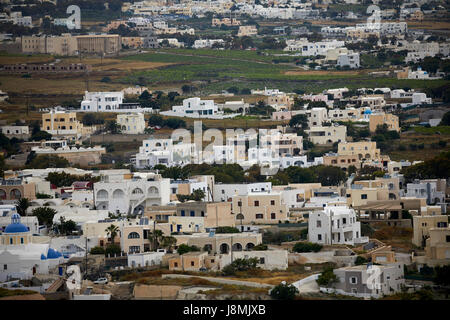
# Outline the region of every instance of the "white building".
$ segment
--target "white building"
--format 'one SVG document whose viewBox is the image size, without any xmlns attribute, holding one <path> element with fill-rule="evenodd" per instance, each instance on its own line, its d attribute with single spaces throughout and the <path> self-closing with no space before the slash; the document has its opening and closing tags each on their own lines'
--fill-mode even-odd
<svg viewBox="0 0 450 320">
<path fill-rule="evenodd" d="M 162 263 L 162 259 L 165 254 L 166 254 L 165 250 L 161 249 L 156 252 L 150 252 L 136 253 L 128 254 L 127 259 L 128 257 L 128 267 L 130 268 L 143 267 L 159 265 Z"/>
<path fill-rule="evenodd" d="M 135 156 L 134 162 L 136 167 L 139 168 L 153 167 L 156 165 L 160 164 L 168 166 L 182 165 L 192 163 L 196 156 L 196 145 L 193 143 L 174 143 L 172 139 L 149 139 L 143 141 L 143 145 L 139 148 L 139 152 Z"/>
<path fill-rule="evenodd" d="M 222 39 L 202 39 L 198 40 L 195 40 L 193 47 L 194 49 L 205 48 L 212 48 L 214 44 L 218 44 L 222 45 L 224 44 L 224 40 Z"/>
<path fill-rule="evenodd" d="M 359 68 L 360 66 L 360 57 L 359 53 L 351 51 L 347 53 L 343 53 L 338 55 L 337 64 L 338 66 L 343 67 L 347 66 L 352 69 Z"/>
<path fill-rule="evenodd" d="M 135 214 L 143 212 L 145 208 L 154 205 L 166 205 L 170 200 L 170 179 L 163 178 L 156 176 L 147 178 L 136 177 L 130 180 L 125 180 L 121 176 L 108 179 L 108 181 L 98 182 L 94 184 L 95 203 L 96 208 L 103 210 L 107 210 L 114 213 Z"/>
<path fill-rule="evenodd" d="M 344 206 L 336 206 L 330 207 L 326 206 L 323 211 L 313 212 L 309 215 L 308 226 L 308 239 L 310 242 L 322 244 L 344 244 L 353 245 L 368 242 L 368 237 L 362 237 L 361 235 L 360 222 L 356 221 L 356 214 L 354 210 Z"/>
<path fill-rule="evenodd" d="M 228 184 L 216 183 L 214 186 L 214 191 L 213 193 L 214 197 L 214 201 L 229 201 L 232 197 L 236 195 L 240 195 L 244 196 L 250 193 L 255 193 L 260 192 L 264 193 L 271 192 L 272 188 L 271 182 L 257 182 L 259 183 L 241 184 Z"/>
<path fill-rule="evenodd" d="M 85 91 L 84 97 L 81 103 L 81 108 L 77 111 L 84 112 L 125 112 L 123 113 L 132 112 L 134 113 L 139 112 L 153 112 L 152 108 L 142 108 L 139 104 L 131 103 L 123 103 L 124 95 L 123 91 L 115 92 L 91 92 Z"/>
<path fill-rule="evenodd" d="M 306 38 L 302 38 L 298 40 L 287 40 L 286 43 L 287 46 L 282 50 L 287 51 L 300 51 L 302 56 L 313 56 L 322 55 L 326 56 L 328 50 L 343 47 L 345 46 L 345 42 L 343 41 L 334 40 L 317 42 L 309 42 Z"/>
<path fill-rule="evenodd" d="M 122 133 L 129 134 L 140 134 L 144 133 L 145 127 L 145 121 L 144 114 L 142 113 L 129 113 L 125 114 L 121 114 L 117 115 L 117 124 L 118 124 L 120 128 Z"/>
</svg>

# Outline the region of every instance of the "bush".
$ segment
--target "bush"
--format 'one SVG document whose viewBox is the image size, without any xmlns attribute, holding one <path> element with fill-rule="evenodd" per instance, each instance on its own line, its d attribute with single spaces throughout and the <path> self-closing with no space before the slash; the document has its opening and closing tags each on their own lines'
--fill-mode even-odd
<svg viewBox="0 0 450 320">
<path fill-rule="evenodd" d="M 222 273 L 227 276 L 234 275 L 239 271 L 248 271 L 258 269 L 257 265 L 259 260 L 257 259 L 259 258 L 252 258 L 248 259 L 237 259 L 235 260 L 230 264 L 226 266 L 222 269 Z"/>
<path fill-rule="evenodd" d="M 97 246 L 95 247 L 93 247 L 90 252 L 90 254 L 105 254 L 105 249 L 103 247 Z"/>
<path fill-rule="evenodd" d="M 180 244 L 177 249 L 177 253 L 181 255 L 186 254 L 184 253 L 199 251 L 201 250 L 199 248 L 195 246 L 191 246 L 184 244 Z"/>
<path fill-rule="evenodd" d="M 215 233 L 219 234 L 220 233 L 240 233 L 239 229 L 238 229 L 234 227 L 226 226 L 222 226 L 224 227 L 218 227 L 215 229 Z"/>
<path fill-rule="evenodd" d="M 319 252 L 322 248 L 323 246 L 319 244 L 307 242 L 298 242 L 300 243 L 296 243 L 293 248 L 293 251 L 298 253 L 305 252 Z"/>
<path fill-rule="evenodd" d="M 258 245 L 253 247 L 252 250 L 255 251 L 263 251 L 268 250 L 268 246 L 264 244 L 260 244 Z"/>
<path fill-rule="evenodd" d="M 355 261 L 355 265 L 362 265 L 368 262 L 369 261 L 365 258 L 361 256 L 357 256 L 357 257 Z"/>
<path fill-rule="evenodd" d="M 294 286 L 290 284 L 282 283 L 273 288 L 270 292 L 270 296 L 274 299 L 279 300 L 293 300 L 295 297 L 297 293 L 299 293 L 298 289 Z"/>
<path fill-rule="evenodd" d="M 112 255 L 110 256 L 119 255 L 121 253 L 121 249 L 120 246 L 112 244 L 110 245 L 108 245 L 105 251 L 105 255 Z"/>
<path fill-rule="evenodd" d="M 327 286 L 333 283 L 337 282 L 337 276 L 334 274 L 333 269 L 334 268 L 327 268 L 322 272 L 316 281 L 320 286 Z"/>
</svg>

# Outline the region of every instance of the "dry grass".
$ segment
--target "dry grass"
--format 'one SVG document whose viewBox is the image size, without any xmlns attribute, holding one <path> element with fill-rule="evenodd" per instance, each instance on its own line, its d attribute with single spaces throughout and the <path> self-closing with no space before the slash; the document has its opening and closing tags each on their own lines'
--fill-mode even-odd
<svg viewBox="0 0 450 320">
<path fill-rule="evenodd" d="M 16 55 L 0 55 L 0 64 L 12 64 L 33 63 L 49 63 L 54 61 L 54 58 L 50 55 L 34 55 L 30 56 L 24 55 L 20 55 L 14 56 Z"/>
<path fill-rule="evenodd" d="M 317 70 L 290 70 L 283 73 L 286 75 L 333 75 L 337 76 L 348 75 L 358 75 L 365 74 L 368 72 L 365 70 L 353 71 L 349 70 L 345 71 L 337 71 Z"/>
<path fill-rule="evenodd" d="M 94 71 L 123 71 L 142 70 L 153 69 L 164 66 L 171 64 L 169 63 L 152 62 L 138 61 L 129 61 L 117 59 L 105 58 L 107 59 L 91 58 L 86 58 L 81 60 L 81 63 L 92 65 Z M 64 63 L 80 63 L 80 60 L 76 58 L 68 58 L 63 60 Z"/>
</svg>

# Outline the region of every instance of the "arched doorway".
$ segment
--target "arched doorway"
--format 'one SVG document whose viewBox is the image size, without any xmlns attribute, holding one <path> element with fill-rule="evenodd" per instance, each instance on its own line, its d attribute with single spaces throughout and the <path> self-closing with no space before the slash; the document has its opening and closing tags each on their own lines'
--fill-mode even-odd
<svg viewBox="0 0 450 320">
<path fill-rule="evenodd" d="M 246 248 L 246 250 L 251 250 L 255 245 L 254 244 L 250 242 L 251 243 L 247 243 Z"/>
<path fill-rule="evenodd" d="M 237 243 L 233 244 L 232 249 L 233 247 L 233 251 L 242 251 L 242 245 L 240 243 Z"/>
<path fill-rule="evenodd" d="M 224 243 L 220 245 L 220 253 L 223 254 L 227 254 L 229 251 L 229 245 L 225 243 Z"/>
</svg>

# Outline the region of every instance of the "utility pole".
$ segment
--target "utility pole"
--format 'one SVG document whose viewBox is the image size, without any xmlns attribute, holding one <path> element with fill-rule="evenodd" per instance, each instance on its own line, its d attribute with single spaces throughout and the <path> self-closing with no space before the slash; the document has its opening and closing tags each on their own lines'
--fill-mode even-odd
<svg viewBox="0 0 450 320">
<path fill-rule="evenodd" d="M 88 270 L 87 271 L 88 263 L 88 245 L 87 247 L 88 239 L 86 235 L 85 237 L 85 278 L 87 278 Z"/>
<path fill-rule="evenodd" d="M 334 212 L 330 211 L 330 245 L 332 245 L 333 234 L 332 230 L 333 228 L 333 223 L 332 216 L 333 218 L 333 213 Z"/>
</svg>

